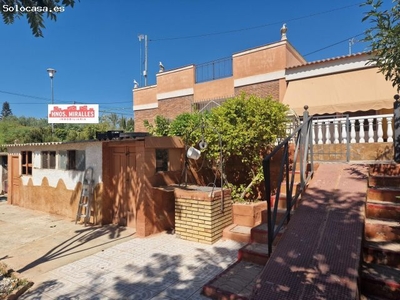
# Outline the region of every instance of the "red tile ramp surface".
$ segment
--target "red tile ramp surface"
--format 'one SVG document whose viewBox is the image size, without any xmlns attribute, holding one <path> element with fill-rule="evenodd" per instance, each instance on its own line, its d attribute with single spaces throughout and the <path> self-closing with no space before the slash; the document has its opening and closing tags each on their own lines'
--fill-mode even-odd
<svg viewBox="0 0 400 300">
<path fill-rule="evenodd" d="M 289 299 L 358 299 L 358 274 L 363 233 L 364 209 L 366 194 L 367 168 L 363 166 L 344 164 L 320 164 L 319 168 L 305 193 L 301 204 L 289 223 L 287 229 L 263 270 L 253 292 L 252 299 L 258 300 Z"/>
</svg>

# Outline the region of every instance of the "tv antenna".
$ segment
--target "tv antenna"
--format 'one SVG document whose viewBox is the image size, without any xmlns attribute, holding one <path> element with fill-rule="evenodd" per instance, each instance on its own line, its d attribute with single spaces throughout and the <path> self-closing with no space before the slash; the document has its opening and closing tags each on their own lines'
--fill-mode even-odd
<svg viewBox="0 0 400 300">
<path fill-rule="evenodd" d="M 350 38 L 348 42 L 349 42 L 349 55 L 353 54 L 352 53 L 352 46 L 357 42 L 359 41 L 354 38 Z"/>
</svg>

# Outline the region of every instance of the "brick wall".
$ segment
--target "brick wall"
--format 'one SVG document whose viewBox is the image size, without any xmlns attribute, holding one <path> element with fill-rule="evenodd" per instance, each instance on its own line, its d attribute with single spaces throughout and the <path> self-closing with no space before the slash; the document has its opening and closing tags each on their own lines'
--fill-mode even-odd
<svg viewBox="0 0 400 300">
<path fill-rule="evenodd" d="M 238 95 L 245 91 L 246 94 L 250 94 L 262 97 L 271 96 L 275 99 L 279 99 L 279 80 L 269 82 L 265 82 L 254 84 L 238 87 L 235 88 L 235 95 Z"/>
<path fill-rule="evenodd" d="M 171 119 L 173 119 L 180 114 L 186 112 L 190 112 L 191 110 L 191 104 L 193 103 L 193 99 L 194 99 L 193 95 L 190 95 L 186 96 L 179 97 L 173 98 L 171 98 L 159 101 L 159 113 L 165 117 Z"/>
<path fill-rule="evenodd" d="M 134 119 L 135 121 L 135 132 L 145 132 L 147 131 L 143 124 L 144 120 L 148 120 L 150 123 L 154 124 L 154 120 L 157 115 L 161 115 L 171 120 L 176 118 L 180 114 L 186 112 L 191 112 L 191 106 L 193 102 L 193 95 L 187 95 L 189 96 L 176 97 L 158 101 L 158 108 L 153 109 L 141 110 L 135 111 Z"/>
<path fill-rule="evenodd" d="M 215 242 L 221 238 L 223 229 L 232 223 L 232 202 L 229 190 L 224 190 L 224 209 L 221 213 L 221 189 L 214 190 L 213 196 L 209 196 L 211 189 L 207 192 L 197 190 L 175 189 L 175 231 L 178 236 L 183 239 L 204 243 L 211 244 Z"/>
<path fill-rule="evenodd" d="M 135 111 L 134 116 L 134 131 L 137 132 L 147 132 L 147 130 L 144 126 L 144 120 L 149 120 L 151 123 L 157 114 L 158 109 L 156 108 L 157 109 L 153 109 L 141 110 Z"/>
</svg>

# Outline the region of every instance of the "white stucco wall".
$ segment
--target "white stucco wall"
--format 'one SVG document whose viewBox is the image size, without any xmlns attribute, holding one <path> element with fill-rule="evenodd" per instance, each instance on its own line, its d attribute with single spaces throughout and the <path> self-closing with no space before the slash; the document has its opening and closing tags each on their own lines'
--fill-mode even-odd
<svg viewBox="0 0 400 300">
<path fill-rule="evenodd" d="M 73 150 L 85 150 L 85 168 L 92 167 L 94 176 L 95 184 L 102 182 L 102 143 L 97 141 L 92 142 L 61 143 L 45 144 L 32 144 L 20 145 L 8 147 L 8 153 L 14 155 L 20 155 L 22 151 L 32 151 L 32 165 L 33 163 L 32 175 L 21 175 L 23 185 L 27 185 L 30 178 L 32 181 L 34 186 L 39 186 L 42 184 L 43 178 L 47 178 L 50 187 L 56 187 L 59 180 L 61 179 L 65 184 L 67 189 L 74 190 L 78 182 L 83 180 L 82 179 L 84 171 L 70 170 L 60 170 L 58 165 L 59 161 L 58 151 Z M 41 169 L 41 151 L 56 151 L 56 169 Z"/>
</svg>

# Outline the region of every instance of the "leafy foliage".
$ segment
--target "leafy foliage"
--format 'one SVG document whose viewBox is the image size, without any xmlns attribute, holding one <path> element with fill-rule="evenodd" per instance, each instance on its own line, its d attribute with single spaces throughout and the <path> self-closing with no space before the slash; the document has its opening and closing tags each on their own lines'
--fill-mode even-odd
<svg viewBox="0 0 400 300">
<path fill-rule="evenodd" d="M 243 94 L 226 101 L 220 106 L 207 113 L 183 113 L 171 122 L 161 116 L 157 116 L 154 125 L 145 120 L 145 125 L 151 134 L 157 135 L 182 136 L 188 146 L 194 146 L 204 139 L 208 145 L 203 151 L 214 169 L 218 170 L 221 163 L 225 165 L 236 165 L 240 163 L 239 169 L 229 171 L 231 183 L 228 184 L 231 189 L 233 198 L 239 199 L 251 196 L 252 188 L 263 180 L 262 165 L 262 158 L 271 147 L 278 137 L 284 136 L 288 107 L 269 97 L 265 98 Z M 220 160 L 221 150 L 224 162 Z M 243 174 L 247 175 L 244 181 Z"/>
<path fill-rule="evenodd" d="M 149 122 L 148 120 L 144 120 L 144 125 L 146 129 L 147 129 L 149 133 L 155 136 L 168 136 L 170 124 L 170 120 L 160 115 L 157 115 L 154 121 L 154 125 Z"/>
<path fill-rule="evenodd" d="M 45 29 L 44 20 L 44 16 L 53 21 L 57 21 L 57 14 L 63 11 L 67 7 L 74 7 L 76 0 L 0 0 L 1 13 L 4 24 L 14 24 L 15 19 L 25 15 L 32 31 L 32 34 L 36 37 L 43 37 L 42 29 Z"/>
<path fill-rule="evenodd" d="M 216 159 L 220 150 L 216 148 L 218 135 L 221 137 L 223 146 L 223 155 L 227 160 L 239 158 L 244 167 L 242 172 L 247 172 L 249 180 L 246 182 L 247 186 L 242 191 L 240 198 L 245 198 L 247 193 L 250 193 L 252 187 L 263 180 L 262 166 L 261 164 L 262 158 L 277 138 L 283 136 L 285 131 L 286 115 L 289 107 L 269 97 L 263 98 L 251 95 L 242 94 L 225 102 L 220 106 L 212 110 L 210 117 L 210 123 L 212 127 L 217 129 L 218 134 L 214 131 L 209 131 L 210 147 L 210 156 Z"/>
<path fill-rule="evenodd" d="M 38 119 L 31 117 L 18 117 L 10 115 L 0 121 L 0 145 L 15 143 L 39 143 L 53 141 L 66 141 L 89 140 L 96 138 L 96 132 L 104 132 L 110 130 L 123 129 L 117 125 L 122 123 L 119 117 L 104 115 L 100 118 L 100 123 L 96 124 L 56 124 L 53 135 L 51 128 L 46 119 Z M 133 128 L 134 124 L 133 119 L 125 119 L 126 129 Z M 110 119 L 114 120 L 116 124 L 114 128 Z"/>
<path fill-rule="evenodd" d="M 400 89 L 400 50 L 400 0 L 393 0 L 393 5 L 391 9 L 382 9 L 383 1 L 381 0 L 367 0 L 362 6 L 370 6 L 370 10 L 366 14 L 362 21 L 368 21 L 373 25 L 365 32 L 366 36 L 363 41 L 370 43 L 370 48 L 374 55 L 371 59 L 370 63 L 374 63 L 385 76 L 386 80 L 391 80 L 393 87 L 396 87 L 398 92 Z"/>
</svg>

